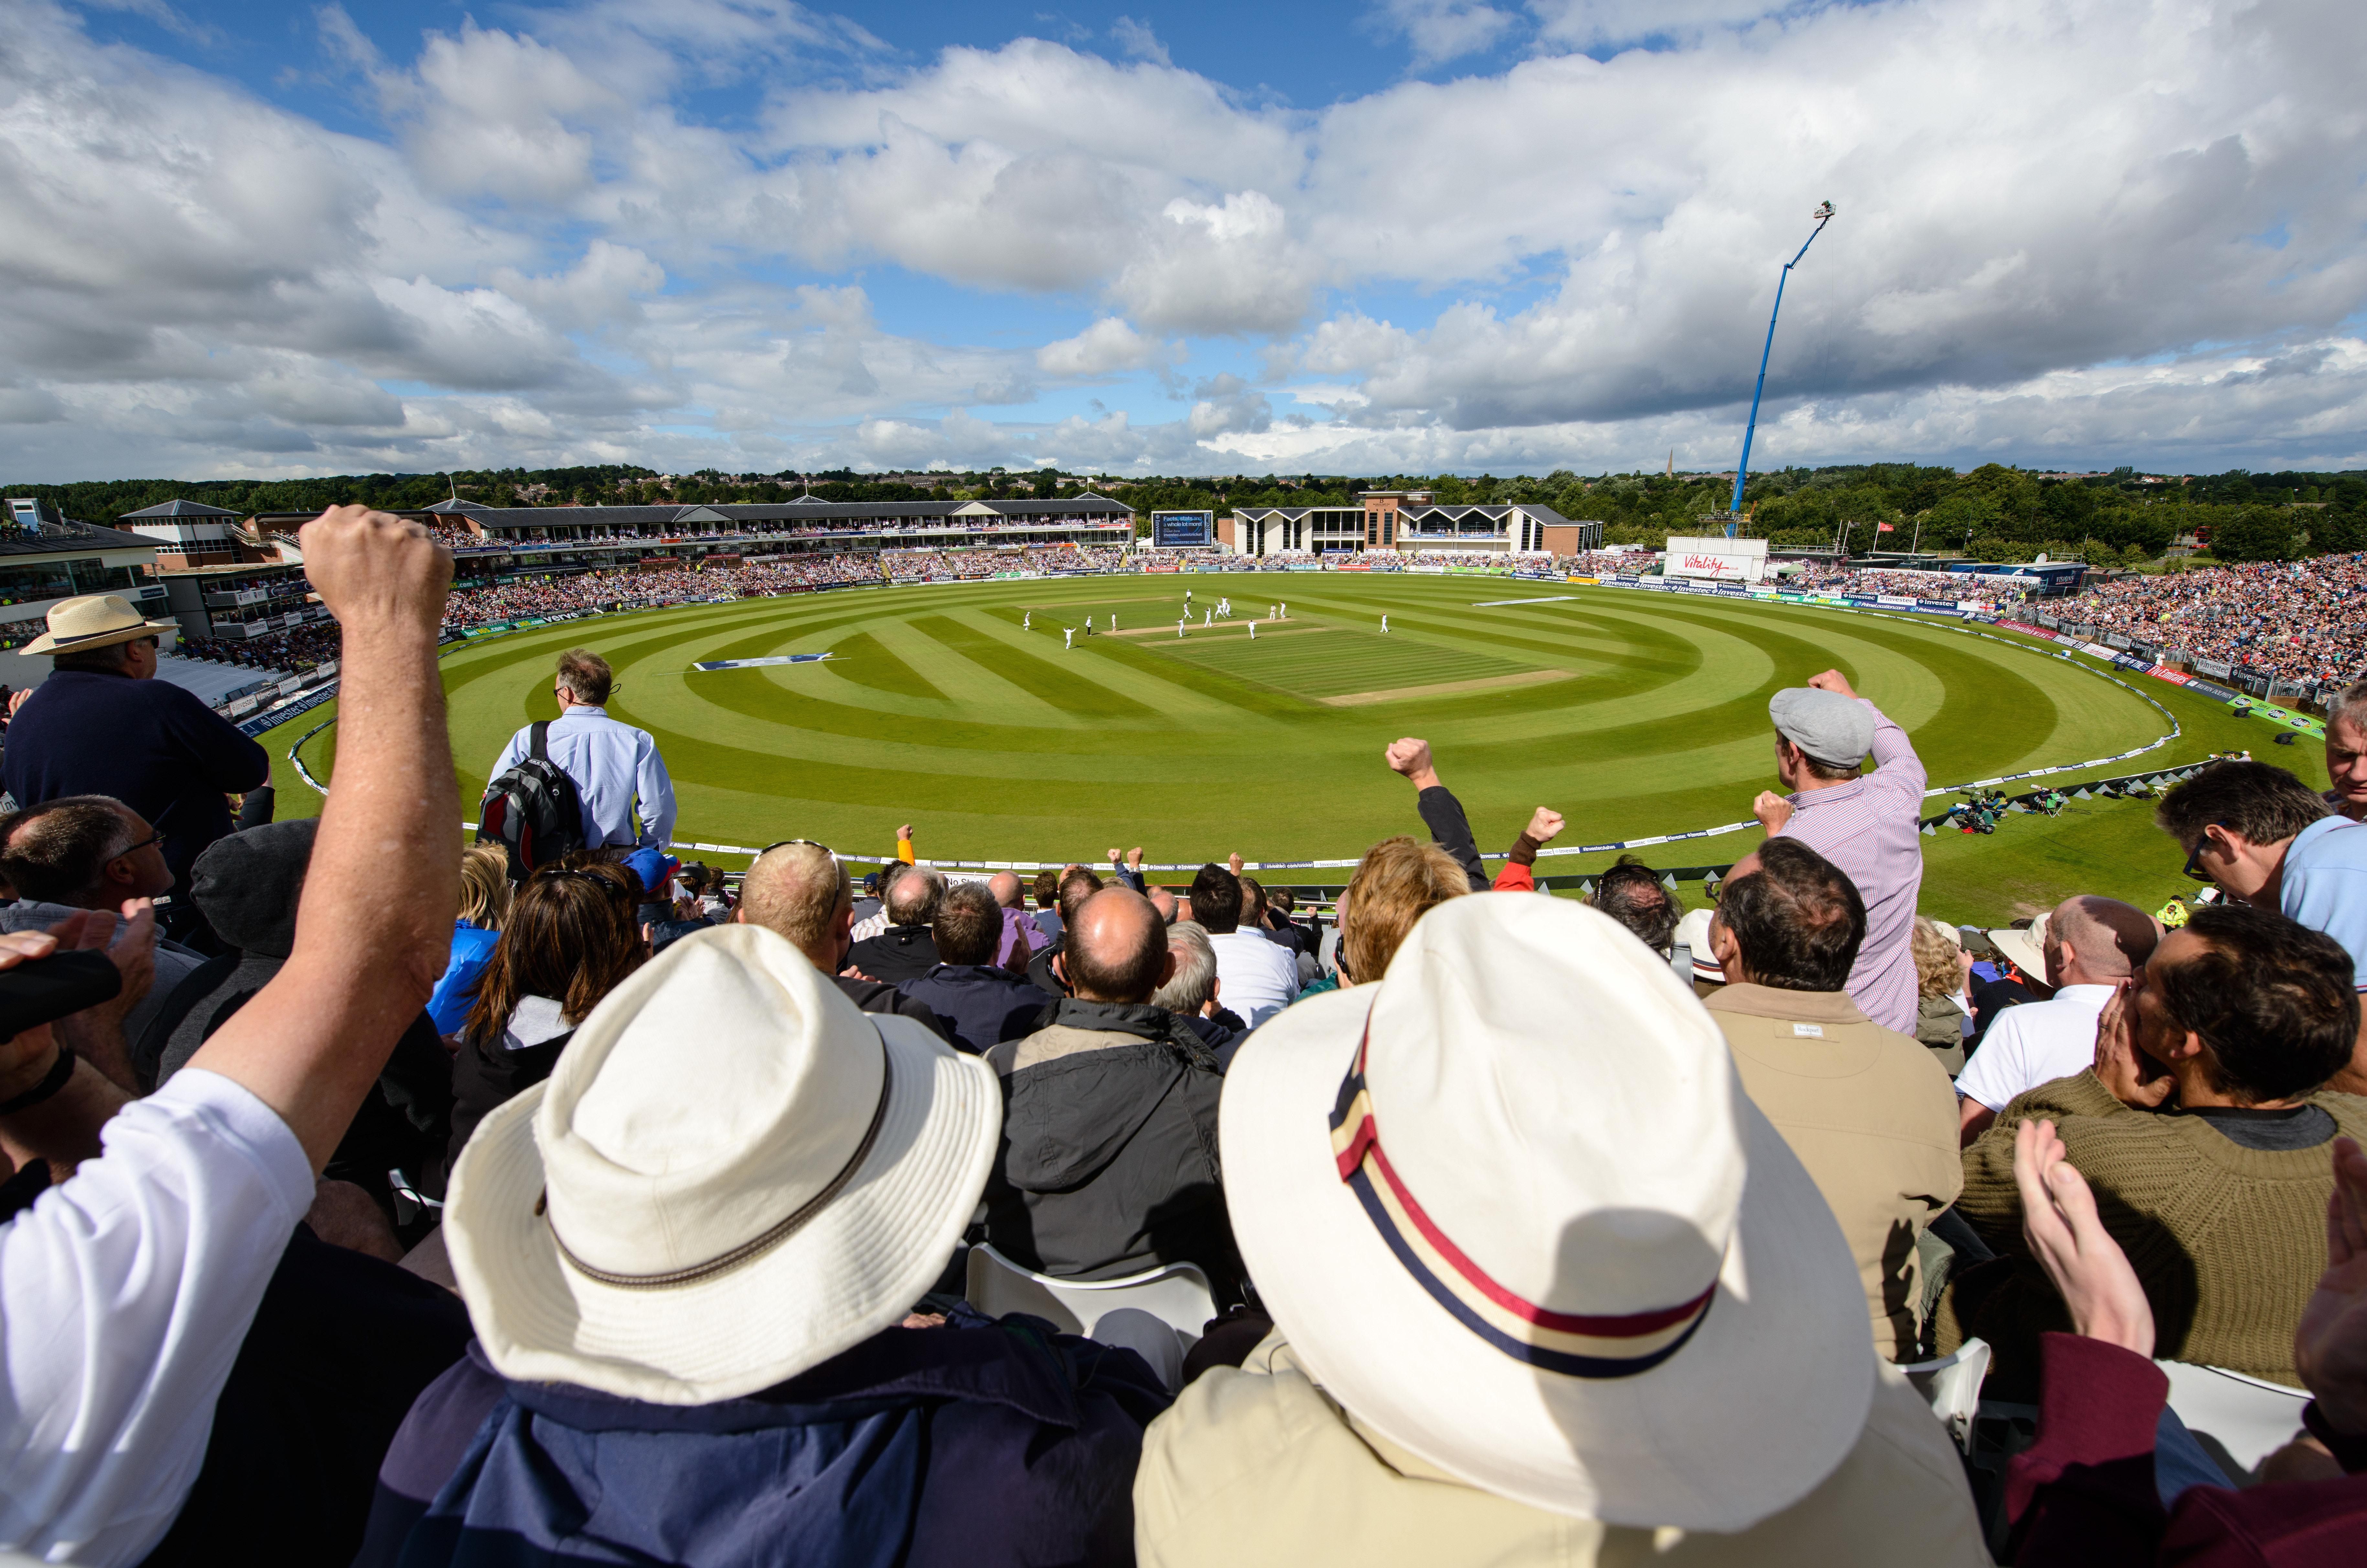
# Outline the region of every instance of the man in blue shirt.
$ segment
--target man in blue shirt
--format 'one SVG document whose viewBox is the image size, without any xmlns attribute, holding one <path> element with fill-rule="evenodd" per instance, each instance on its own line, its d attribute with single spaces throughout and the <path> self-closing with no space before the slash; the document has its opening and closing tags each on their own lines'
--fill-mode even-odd
<svg viewBox="0 0 2367 1568">
<path fill-rule="evenodd" d="M 226 794 L 255 790 L 269 783 L 270 759 L 264 749 L 186 689 L 157 678 L 159 632 L 173 629 L 173 622 L 148 622 L 120 595 L 68 598 L 49 611 L 47 632 L 19 651 L 51 656 L 53 671 L 27 699 L 10 723 L 0 779 L 19 809 L 65 795 L 104 795 L 120 802 L 151 825 L 175 885 L 187 889 L 193 863 L 207 847 L 233 829 Z M 165 919 L 176 935 L 186 934 L 182 906 Z"/>
<path fill-rule="evenodd" d="M 2163 795 L 2156 820 L 2189 852 L 2188 874 L 2214 882 L 2232 898 L 2278 913 L 2333 939 L 2350 955 L 2355 987 L 2367 993 L 2367 825 L 2335 814 L 2323 797 L 2286 770 L 2248 761 L 2217 763 Z M 2367 1093 L 2367 1028 L 2362 1030 L 2351 1064 L 2326 1086 L 2340 1093 Z"/>
<path fill-rule="evenodd" d="M 554 686 L 561 715 L 549 726 L 546 755 L 577 787 L 586 846 L 664 846 L 674 831 L 676 807 L 670 777 L 651 735 L 609 717 L 604 708 L 615 682 L 609 664 L 587 649 L 576 649 L 561 655 Z M 531 726 L 519 729 L 493 766 L 495 777 L 529 756 Z"/>
</svg>

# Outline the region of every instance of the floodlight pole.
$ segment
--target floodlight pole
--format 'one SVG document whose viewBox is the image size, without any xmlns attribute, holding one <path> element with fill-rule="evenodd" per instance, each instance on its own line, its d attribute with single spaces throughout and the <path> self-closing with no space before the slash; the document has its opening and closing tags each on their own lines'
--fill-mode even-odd
<svg viewBox="0 0 2367 1568">
<path fill-rule="evenodd" d="M 1831 202 L 1823 202 L 1814 215 L 1817 224 L 1799 252 L 1783 267 L 1753 394 L 1752 405 L 1729 507 L 1729 514 L 1740 514 L 1749 461 L 1778 314 L 1788 273 L 1801 261 L 1806 251 L 1835 213 Z"/>
</svg>

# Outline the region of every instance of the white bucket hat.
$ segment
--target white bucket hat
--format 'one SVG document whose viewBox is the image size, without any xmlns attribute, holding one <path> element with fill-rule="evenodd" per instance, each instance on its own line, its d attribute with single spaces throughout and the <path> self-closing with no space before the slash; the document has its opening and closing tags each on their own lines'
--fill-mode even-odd
<svg viewBox="0 0 2367 1568">
<path fill-rule="evenodd" d="M 1687 946 L 1691 955 L 1693 977 L 1695 981 L 1721 985 L 1725 983 L 1724 972 L 1712 949 L 1711 928 L 1715 911 L 1707 907 L 1686 911 L 1678 923 L 1673 940 Z"/>
<path fill-rule="evenodd" d="M 1744 1094 L 1719 1030 L 1684 984 L 1607 917 L 1573 902 L 1481 893 L 1439 905 L 1419 921 L 1379 985 L 1309 999 L 1269 1022 L 1230 1067 L 1219 1112 L 1224 1178 L 1236 1239 L 1259 1292 L 1296 1353 L 1333 1398 L 1387 1438 L 1488 1492 L 1561 1514 L 1634 1527 L 1738 1531 L 1801 1499 L 1837 1467 L 1859 1439 L 1875 1380 L 1858 1274 L 1836 1221 L 1795 1156 Z"/>
<path fill-rule="evenodd" d="M 47 612 L 45 633 L 17 651 L 21 655 L 51 654 L 98 649 L 179 629 L 174 620 L 148 621 L 120 594 L 74 596 L 60 601 Z"/>
<path fill-rule="evenodd" d="M 513 1380 L 564 1382 L 659 1404 L 700 1404 L 758 1392 L 820 1363 L 899 1321 L 941 1273 L 979 1202 L 1001 1131 L 1002 1098 L 994 1072 L 904 1018 L 866 1015 L 781 936 L 737 923 L 694 932 L 627 979 L 578 1028 L 550 1078 L 502 1106 L 482 1122 L 455 1165 L 444 1225 L 455 1274 L 492 1365 Z"/>
</svg>

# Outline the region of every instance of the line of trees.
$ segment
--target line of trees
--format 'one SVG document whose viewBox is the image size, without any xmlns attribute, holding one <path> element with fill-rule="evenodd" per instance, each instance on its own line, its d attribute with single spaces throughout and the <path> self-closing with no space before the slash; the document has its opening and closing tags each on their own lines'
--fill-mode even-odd
<svg viewBox="0 0 2367 1568">
<path fill-rule="evenodd" d="M 1097 478 L 1047 468 L 900 476 L 830 473 L 726 474 L 712 468 L 673 478 L 633 465 L 348 476 L 307 479 L 125 480 L 0 487 L 0 494 L 40 496 L 72 517 L 109 524 L 123 513 L 182 496 L 240 513 L 310 511 L 344 501 L 414 510 L 453 495 L 492 506 L 779 502 L 805 493 L 830 502 L 913 502 L 938 499 L 1068 499 L 1094 488 L 1138 511 L 1207 509 L 1223 515 L 1246 506 L 1354 505 L 1360 490 L 1427 489 L 1443 503 L 1531 502 L 1551 506 L 1567 518 L 1603 522 L 1609 542 L 1661 546 L 1669 535 L 1693 533 L 1730 500 L 1731 476 L 1637 472 L 1583 477 L 1567 469 L 1538 476 L 1377 475 Z M 1751 476 L 1744 496 L 1747 533 L 1789 547 L 1842 543 L 1853 549 L 1919 547 L 2002 561 L 2077 555 L 2101 565 L 2157 561 L 2180 536 L 2200 536 L 2220 560 L 2272 560 L 2367 549 L 2367 472 L 2289 472 L 2161 477 L 2123 468 L 2108 473 L 2056 474 L 1990 464 L 1963 474 L 1945 467 L 1881 464 L 1785 468 Z"/>
</svg>

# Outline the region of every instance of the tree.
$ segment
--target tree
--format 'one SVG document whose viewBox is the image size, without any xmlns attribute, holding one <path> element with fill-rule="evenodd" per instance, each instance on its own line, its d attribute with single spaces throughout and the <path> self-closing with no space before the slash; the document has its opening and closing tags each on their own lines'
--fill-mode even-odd
<svg viewBox="0 0 2367 1568">
<path fill-rule="evenodd" d="M 2290 560 L 2295 553 L 2295 534 L 2290 512 L 2270 506 L 2253 505 L 2245 507 L 2214 526 L 2210 543 L 2213 555 L 2222 561 Z"/>
</svg>

